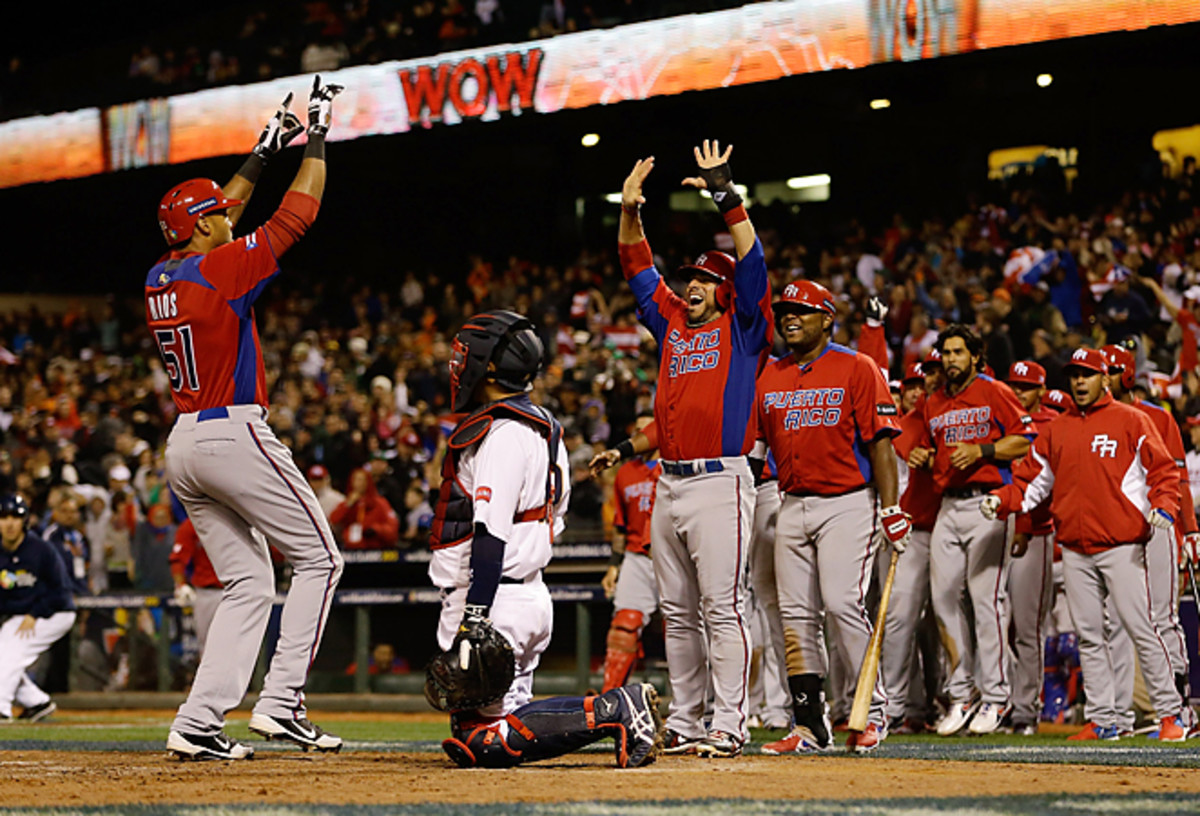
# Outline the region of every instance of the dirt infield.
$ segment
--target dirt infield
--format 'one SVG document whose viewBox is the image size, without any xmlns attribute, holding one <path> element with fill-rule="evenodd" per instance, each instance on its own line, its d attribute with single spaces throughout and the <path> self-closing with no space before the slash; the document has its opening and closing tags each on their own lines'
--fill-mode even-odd
<svg viewBox="0 0 1200 816">
<path fill-rule="evenodd" d="M 186 804 L 287 803 L 359 804 L 541 802 L 649 799 L 751 798 L 760 800 L 855 799 L 1049 793 L 1086 794 L 1177 793 L 1200 794 L 1200 775 L 1191 769 L 1048 765 L 830 757 L 815 758 L 748 756 L 732 761 L 703 760 L 692 757 L 668 757 L 645 769 L 615 771 L 609 753 L 575 755 L 560 763 L 547 763 L 506 771 L 462 770 L 453 768 L 444 756 L 431 753 L 355 753 L 322 756 L 291 752 L 264 752 L 253 761 L 225 763 L 185 763 L 151 752 L 0 751 L 0 777 L 4 777 L 4 807 L 182 803 Z"/>
</svg>

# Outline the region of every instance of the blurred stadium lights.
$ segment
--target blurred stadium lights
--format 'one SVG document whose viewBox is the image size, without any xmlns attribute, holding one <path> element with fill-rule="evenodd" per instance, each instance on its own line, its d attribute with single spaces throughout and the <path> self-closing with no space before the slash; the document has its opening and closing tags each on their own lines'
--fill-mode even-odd
<svg viewBox="0 0 1200 816">
<path fill-rule="evenodd" d="M 1048 73 L 1042 73 L 1037 76 L 1036 81 L 1039 87 L 1045 88 L 1051 85 L 1053 81 L 1053 76 Z"/>
<path fill-rule="evenodd" d="M 587 133 L 582 137 L 581 142 L 582 146 L 587 147 L 593 147 L 599 143 L 601 137 L 596 133 Z"/>
<path fill-rule="evenodd" d="M 619 192 L 615 193 L 611 193 L 604 196 L 604 200 L 609 203 L 616 204 L 622 204 L 622 194 Z"/>
<path fill-rule="evenodd" d="M 830 174 L 818 174 L 814 175 L 795 177 L 790 178 L 785 182 L 788 188 L 794 190 L 823 186 L 829 186 L 831 179 Z"/>
<path fill-rule="evenodd" d="M 869 105 L 872 110 L 879 110 L 889 108 L 891 105 L 891 100 L 884 98 L 878 98 L 870 101 Z"/>
</svg>

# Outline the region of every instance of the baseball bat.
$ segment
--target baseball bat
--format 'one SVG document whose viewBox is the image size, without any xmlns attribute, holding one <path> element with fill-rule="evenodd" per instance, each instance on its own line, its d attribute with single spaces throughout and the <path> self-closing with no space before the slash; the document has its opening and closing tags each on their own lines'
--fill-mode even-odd
<svg viewBox="0 0 1200 816">
<path fill-rule="evenodd" d="M 874 629 L 860 668 L 855 696 L 848 723 L 848 728 L 853 731 L 864 732 L 868 724 L 868 717 L 881 656 L 885 620 L 900 553 L 893 549 L 887 576 L 882 588 Z"/>
</svg>

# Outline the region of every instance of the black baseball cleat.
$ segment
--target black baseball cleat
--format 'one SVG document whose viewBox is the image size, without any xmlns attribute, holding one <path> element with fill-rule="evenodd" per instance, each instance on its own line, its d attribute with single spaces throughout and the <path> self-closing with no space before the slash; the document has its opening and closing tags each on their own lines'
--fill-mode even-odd
<svg viewBox="0 0 1200 816">
<path fill-rule="evenodd" d="M 662 722 L 658 707 L 658 696 L 655 687 L 648 683 L 628 685 L 617 689 L 620 700 L 620 720 L 625 732 L 623 738 L 618 738 L 615 750 L 618 766 L 634 768 L 648 765 L 654 762 L 663 747 Z"/>
<path fill-rule="evenodd" d="M 325 732 L 320 727 L 313 724 L 305 717 L 297 719 L 286 717 L 277 717 L 253 713 L 249 723 L 249 730 L 269 740 L 285 740 L 293 742 L 306 750 L 313 749 L 324 752 L 339 752 L 344 741 L 339 737 Z"/>
<path fill-rule="evenodd" d="M 212 735 L 186 734 L 172 730 L 169 734 L 166 749 L 182 760 L 236 760 L 253 758 L 254 752 L 252 747 L 234 741 L 222 732 Z"/>
<path fill-rule="evenodd" d="M 18 720 L 24 721 L 32 723 L 41 721 L 49 717 L 56 712 L 57 707 L 53 700 L 49 700 L 39 705 L 25 708 L 19 716 Z"/>
</svg>

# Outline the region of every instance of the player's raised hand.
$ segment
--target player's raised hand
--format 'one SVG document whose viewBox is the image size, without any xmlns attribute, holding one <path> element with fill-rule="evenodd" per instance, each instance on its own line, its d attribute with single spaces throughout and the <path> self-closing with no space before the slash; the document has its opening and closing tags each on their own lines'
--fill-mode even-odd
<svg viewBox="0 0 1200 816">
<path fill-rule="evenodd" d="M 732 182 L 732 176 L 728 161 L 733 149 L 732 145 L 728 146 L 722 154 L 718 140 L 705 140 L 701 147 L 694 148 L 694 153 L 700 172 L 699 176 L 685 178 L 682 182 L 684 186 L 689 186 L 712 191 L 719 189 Z"/>
<path fill-rule="evenodd" d="M 644 181 L 654 167 L 655 157 L 651 156 L 644 159 L 638 160 L 631 172 L 625 181 L 622 190 L 622 206 L 628 208 L 635 208 L 646 202 L 642 189 Z"/>
<path fill-rule="evenodd" d="M 304 126 L 296 115 L 288 110 L 294 96 L 290 91 L 272 117 L 265 125 L 257 143 L 252 152 L 265 162 L 273 155 L 281 149 L 286 146 L 304 130 Z"/>
<path fill-rule="evenodd" d="M 334 97 L 344 89 L 343 85 L 333 84 L 321 85 L 320 75 L 315 75 L 308 105 L 308 134 L 324 136 L 328 131 L 331 122 L 332 104 Z"/>
</svg>

